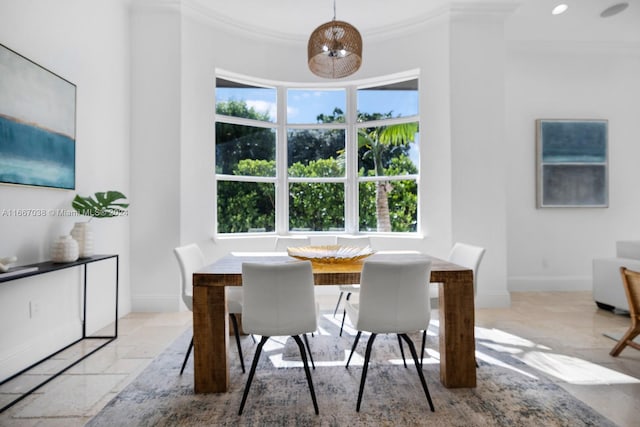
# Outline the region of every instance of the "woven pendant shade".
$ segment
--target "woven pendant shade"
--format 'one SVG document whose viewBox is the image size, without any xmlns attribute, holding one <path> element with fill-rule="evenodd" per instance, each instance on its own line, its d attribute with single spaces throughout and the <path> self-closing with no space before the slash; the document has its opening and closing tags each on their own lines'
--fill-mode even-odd
<svg viewBox="0 0 640 427">
<path fill-rule="evenodd" d="M 351 75 L 359 69 L 362 61 L 362 38 L 357 29 L 348 23 L 336 19 L 321 25 L 313 31 L 308 42 L 308 67 L 316 75 L 325 78 L 339 78 Z"/>
</svg>

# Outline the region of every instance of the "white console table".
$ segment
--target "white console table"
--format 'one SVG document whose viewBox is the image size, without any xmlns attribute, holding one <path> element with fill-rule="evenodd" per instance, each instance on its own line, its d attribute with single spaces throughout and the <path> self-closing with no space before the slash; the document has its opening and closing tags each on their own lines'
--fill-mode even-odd
<svg viewBox="0 0 640 427">
<path fill-rule="evenodd" d="M 8 382 L 68 348 L 84 340 L 93 339 L 103 339 L 105 341 L 76 360 L 56 372 L 46 379 L 7 404 L 0 409 L 0 413 L 7 409 L 41 387 L 89 356 L 102 348 L 117 338 L 118 326 L 118 295 L 119 255 L 94 255 L 94 256 L 83 258 L 73 262 L 61 263 L 57 263 L 50 261 L 27 265 L 11 270 L 3 277 L 3 273 L 0 273 L 0 284 L 28 277 L 45 274 L 52 272 L 75 267 L 80 267 L 84 269 L 83 279 L 82 324 L 82 336 L 76 340 L 8 378 L 0 382 L 0 386 Z M 95 335 L 87 336 L 86 329 L 87 301 L 87 288 L 88 266 L 93 263 L 107 260 L 115 259 L 116 272 L 115 279 L 115 304 L 114 331 L 113 335 Z"/>
</svg>

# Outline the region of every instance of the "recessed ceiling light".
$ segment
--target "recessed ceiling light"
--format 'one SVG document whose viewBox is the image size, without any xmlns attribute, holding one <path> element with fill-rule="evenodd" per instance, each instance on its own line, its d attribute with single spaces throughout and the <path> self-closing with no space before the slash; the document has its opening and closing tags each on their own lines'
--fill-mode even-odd
<svg viewBox="0 0 640 427">
<path fill-rule="evenodd" d="M 613 5 L 605 9 L 600 15 L 602 17 L 609 17 L 617 14 L 622 12 L 623 11 L 629 6 L 629 2 L 622 2 Z"/>
<path fill-rule="evenodd" d="M 552 13 L 554 15 L 559 15 L 563 13 L 568 9 L 568 5 L 566 4 L 559 4 L 553 8 Z"/>
</svg>

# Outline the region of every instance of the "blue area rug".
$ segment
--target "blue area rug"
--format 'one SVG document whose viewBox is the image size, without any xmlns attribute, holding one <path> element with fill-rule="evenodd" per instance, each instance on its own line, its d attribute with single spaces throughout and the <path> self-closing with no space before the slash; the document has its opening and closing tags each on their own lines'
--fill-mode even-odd
<svg viewBox="0 0 640 427">
<path fill-rule="evenodd" d="M 440 384 L 437 354 L 437 329 L 432 327 L 427 344 L 432 356 L 425 359 L 424 372 L 435 407 L 435 413 L 430 411 L 413 362 L 408 360 L 408 368 L 403 367 L 396 336 L 379 335 L 375 341 L 360 413 L 356 412 L 356 402 L 362 368 L 362 358 L 368 337 L 363 335 L 349 370 L 344 365 L 354 338 L 348 332 L 338 337 L 339 325 L 328 313 L 321 318 L 319 333 L 309 339 L 317 369 L 311 371 L 321 415 L 315 415 L 297 347 L 293 340 L 287 337 L 271 339 L 265 346 L 242 417 L 237 414 L 245 383 L 256 346 L 249 336 L 242 338 L 247 374 L 242 374 L 234 342 L 230 340 L 230 389 L 227 393 L 195 395 L 193 391 L 193 362 L 191 358 L 182 377 L 179 372 L 191 334 L 190 330 L 179 338 L 156 359 L 129 385 L 108 404 L 87 426 L 220 426 L 224 425 L 287 426 L 345 426 L 360 425 L 383 426 L 588 426 L 606 427 L 615 425 L 541 374 L 519 361 L 478 344 L 478 349 L 500 363 L 481 363 L 477 371 L 478 384 L 476 389 L 447 389 Z M 413 341 L 419 346 L 421 334 L 412 334 Z"/>
</svg>

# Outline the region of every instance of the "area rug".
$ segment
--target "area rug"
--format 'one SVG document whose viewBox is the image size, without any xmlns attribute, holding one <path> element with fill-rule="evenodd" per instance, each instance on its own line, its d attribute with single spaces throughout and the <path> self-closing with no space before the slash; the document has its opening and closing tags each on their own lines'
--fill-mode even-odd
<svg viewBox="0 0 640 427">
<path fill-rule="evenodd" d="M 362 368 L 362 359 L 368 338 L 363 334 L 350 368 L 345 370 L 344 364 L 353 341 L 352 330 L 345 331 L 342 337 L 338 336 L 339 324 L 329 313 L 322 317 L 318 333 L 308 338 L 316 365 L 312 373 L 320 414 L 316 416 L 295 341 L 285 337 L 268 340 L 259 363 L 243 414 L 239 417 L 238 410 L 248 372 L 256 346 L 250 337 L 242 338 L 247 374 L 242 374 L 235 345 L 230 346 L 230 389 L 227 393 L 194 395 L 193 362 L 189 361 L 183 375 L 178 375 L 191 334 L 188 330 L 159 356 L 131 383 L 88 423 L 88 427 L 113 426 L 367 426 L 589 426 L 608 427 L 614 424 L 536 371 L 514 358 L 478 344 L 478 349 L 484 355 L 477 371 L 477 387 L 473 389 L 446 389 L 439 380 L 437 327 L 429 329 L 428 352 L 423 369 L 435 407 L 435 413 L 430 410 L 412 361 L 406 369 L 402 363 L 396 335 L 379 335 L 374 344 L 360 412 L 356 412 L 356 403 Z M 420 333 L 412 337 L 417 345 L 420 341 Z"/>
</svg>

